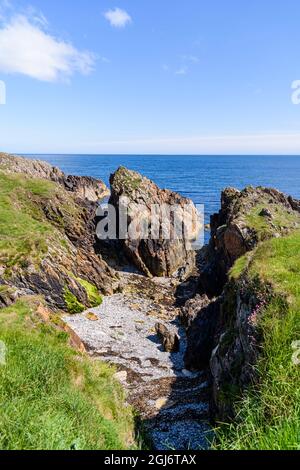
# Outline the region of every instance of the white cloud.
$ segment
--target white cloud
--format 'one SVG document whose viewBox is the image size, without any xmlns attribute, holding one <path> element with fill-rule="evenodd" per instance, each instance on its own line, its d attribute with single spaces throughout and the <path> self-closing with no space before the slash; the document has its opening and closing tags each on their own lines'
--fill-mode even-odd
<svg viewBox="0 0 300 470">
<path fill-rule="evenodd" d="M 132 18 L 131 17 L 126 11 L 119 8 L 115 8 L 104 13 L 104 17 L 110 22 L 111 26 L 118 28 L 122 28 L 126 26 L 128 24 L 132 22 Z"/>
<path fill-rule="evenodd" d="M 60 80 L 67 80 L 76 72 L 83 74 L 89 74 L 92 70 L 96 58 L 89 52 L 78 50 L 71 44 L 56 38 L 44 30 L 46 19 L 43 17 L 35 18 L 31 21 L 26 15 L 15 15 L 0 28 L 0 71 L 4 73 L 15 74 L 22 74 L 43 81 L 54 82 Z"/>
<path fill-rule="evenodd" d="M 182 67 L 175 72 L 175 75 L 187 75 L 188 71 L 187 67 L 184 66 Z"/>
</svg>

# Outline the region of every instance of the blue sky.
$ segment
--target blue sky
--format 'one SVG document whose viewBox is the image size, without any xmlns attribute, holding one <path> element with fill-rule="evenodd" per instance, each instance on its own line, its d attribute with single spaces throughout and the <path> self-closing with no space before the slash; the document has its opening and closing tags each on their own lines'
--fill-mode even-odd
<svg viewBox="0 0 300 470">
<path fill-rule="evenodd" d="M 193 154 L 246 153 L 300 153 L 300 107 L 292 103 L 292 82 L 300 78 L 300 2 L 296 0 L 275 1 L 259 0 L 244 2 L 236 0 L 108 0 L 0 0 L 0 78 L 6 85 L 6 105 L 0 105 L 0 150 L 27 153 L 188 153 Z"/>
</svg>

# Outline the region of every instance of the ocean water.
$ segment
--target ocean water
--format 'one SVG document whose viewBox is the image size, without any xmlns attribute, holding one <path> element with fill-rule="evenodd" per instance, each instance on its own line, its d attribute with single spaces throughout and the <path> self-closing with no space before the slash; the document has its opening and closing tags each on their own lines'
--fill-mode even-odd
<svg viewBox="0 0 300 470">
<path fill-rule="evenodd" d="M 59 167 L 68 174 L 91 176 L 102 179 L 105 183 L 109 185 L 109 176 L 121 165 L 141 173 L 151 179 L 161 187 L 170 189 L 190 198 L 197 204 L 205 204 L 205 219 L 208 224 L 210 215 L 219 210 L 220 206 L 220 196 L 223 189 L 230 186 L 241 190 L 248 185 L 274 187 L 292 196 L 300 199 L 300 156 L 165 156 L 153 156 L 97 155 L 26 155 L 27 157 L 41 159 Z"/>
</svg>

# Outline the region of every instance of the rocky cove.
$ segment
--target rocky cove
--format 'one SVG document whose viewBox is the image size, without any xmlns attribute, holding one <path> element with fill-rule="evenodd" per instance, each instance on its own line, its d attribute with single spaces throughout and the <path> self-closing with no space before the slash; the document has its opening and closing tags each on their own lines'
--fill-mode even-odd
<svg viewBox="0 0 300 470">
<path fill-rule="evenodd" d="M 154 240 L 98 241 L 95 236 L 97 203 L 110 194 L 110 202 L 117 210 L 122 196 L 146 206 L 165 203 L 181 205 L 188 202 L 179 195 L 159 188 L 146 178 L 125 168 L 119 168 L 111 177 L 110 192 L 101 181 L 86 177 L 67 176 L 45 163 L 0 153 L 0 173 L 7 180 L 25 181 L 22 197 L 12 203 L 12 208 L 17 211 L 18 205 L 38 223 L 37 232 L 40 236 L 15 253 L 9 243 L 0 253 L 0 307 L 8 307 L 20 298 L 39 295 L 44 302 L 37 313 L 46 324 L 59 315 L 58 327 L 68 331 L 73 345 L 94 361 L 105 361 L 118 367 L 114 377 L 126 389 L 126 400 L 138 413 L 138 429 L 142 429 L 153 448 L 159 450 L 196 450 L 210 448 L 216 422 L 235 419 L 235 399 L 260 380 L 255 369 L 260 356 L 263 337 L 257 318 L 277 295 L 272 284 L 250 270 L 251 257 L 261 245 L 271 240 L 284 239 L 300 229 L 300 202 L 273 189 L 248 187 L 242 192 L 229 187 L 222 192 L 220 212 L 211 217 L 211 242 L 197 253 L 187 249 L 184 241 Z"/>
</svg>

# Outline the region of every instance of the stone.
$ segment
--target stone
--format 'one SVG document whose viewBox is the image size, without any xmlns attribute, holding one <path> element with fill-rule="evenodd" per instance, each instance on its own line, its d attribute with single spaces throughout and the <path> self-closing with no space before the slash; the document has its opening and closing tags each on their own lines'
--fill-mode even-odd
<svg viewBox="0 0 300 470">
<path fill-rule="evenodd" d="M 4 167 L 7 172 L 14 173 L 19 173 L 26 174 L 31 177 L 36 177 L 50 180 L 63 186 L 68 191 L 75 193 L 77 198 L 85 199 L 91 202 L 96 202 L 100 199 L 104 198 L 110 194 L 109 190 L 103 182 L 94 178 L 69 175 L 65 175 L 61 170 L 43 161 L 27 159 L 26 158 L 3 153 L 0 153 L 0 166 Z"/>
<path fill-rule="evenodd" d="M 263 208 L 259 214 L 259 216 L 264 217 L 270 219 L 274 218 L 273 217 L 273 216 L 270 210 L 266 208 Z"/>
<path fill-rule="evenodd" d="M 111 195 L 109 203 L 115 207 L 118 214 L 126 197 L 129 209 L 128 220 L 129 224 L 133 224 L 137 227 L 136 236 L 120 242 L 128 257 L 140 271 L 150 277 L 154 276 L 161 277 L 171 277 L 178 272 L 187 277 L 195 266 L 195 253 L 191 248 L 190 241 L 197 238 L 200 228 L 199 217 L 196 208 L 191 200 L 184 198 L 178 194 L 168 190 L 162 190 L 150 180 L 133 171 L 121 167 L 110 177 Z M 151 210 L 154 206 L 158 208 L 176 206 L 181 209 L 189 207 L 189 212 L 185 214 L 187 220 L 184 220 L 187 230 L 187 237 L 180 239 L 169 239 L 162 236 L 156 238 L 152 236 L 150 220 Z M 166 227 L 167 218 L 159 213 L 156 219 L 160 235 Z M 174 222 L 171 217 L 171 232 L 174 228 Z"/>
<path fill-rule="evenodd" d="M 186 369 L 184 369 L 183 368 L 182 373 L 185 377 L 192 378 L 193 378 L 198 375 L 193 372 Z"/>
<path fill-rule="evenodd" d="M 174 353 L 178 352 L 180 348 L 180 341 L 179 336 L 175 333 L 169 330 L 166 326 L 161 323 L 157 323 L 155 327 L 156 332 L 158 336 L 162 343 L 165 352 Z"/>
<path fill-rule="evenodd" d="M 91 312 L 87 312 L 85 316 L 88 320 L 92 321 L 96 322 L 94 321 L 99 321 L 99 320 L 98 316 Z"/>
<path fill-rule="evenodd" d="M 166 397 L 164 397 L 156 400 L 155 405 L 156 409 L 159 410 L 163 409 L 167 409 L 171 408 L 176 405 L 176 401 L 170 399 Z"/>
<path fill-rule="evenodd" d="M 33 178 L 42 178 L 52 181 L 54 190 L 51 198 L 33 197 L 34 203 L 44 218 L 45 222 L 49 222 L 53 228 L 55 234 L 52 238 L 52 242 L 48 243 L 47 250 L 39 264 L 28 261 L 21 266 L 15 265 L 9 282 L 10 286 L 18 291 L 43 296 L 51 308 L 68 311 L 65 293 L 67 288 L 82 307 L 87 309 L 92 307 L 87 292 L 81 283 L 79 279 L 87 281 L 98 289 L 100 293 L 104 294 L 103 290 L 114 294 L 118 281 L 117 276 L 99 254 L 95 253 L 95 218 L 97 207 L 97 202 L 102 193 L 102 182 L 90 179 L 67 176 L 58 169 L 53 167 L 47 163 L 0 153 L 0 170 L 10 174 L 21 173 Z"/>
<path fill-rule="evenodd" d="M 36 311 L 39 316 L 45 323 L 49 323 L 51 319 L 51 313 L 48 308 L 46 308 L 43 304 L 39 304 Z"/>
<path fill-rule="evenodd" d="M 181 322 L 185 327 L 189 328 L 201 310 L 209 305 L 210 301 L 206 294 L 202 295 L 198 294 L 195 297 L 187 301 L 184 306 L 181 310 L 179 315 L 180 317 Z"/>
</svg>

